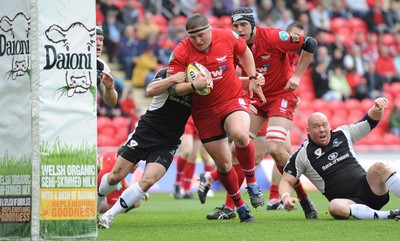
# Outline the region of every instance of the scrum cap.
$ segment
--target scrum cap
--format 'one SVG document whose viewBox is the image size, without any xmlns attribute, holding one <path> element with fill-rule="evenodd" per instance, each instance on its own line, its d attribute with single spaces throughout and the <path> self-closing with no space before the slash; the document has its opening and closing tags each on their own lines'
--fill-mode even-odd
<svg viewBox="0 0 400 241">
<path fill-rule="evenodd" d="M 249 22 L 253 30 L 255 26 L 255 22 L 252 9 L 248 7 L 241 7 L 232 11 L 231 17 L 232 23 L 236 22 L 237 21 L 244 20 Z"/>
<path fill-rule="evenodd" d="M 96 28 L 96 34 L 99 35 L 103 35 L 103 29 L 101 27 L 97 26 L 96 26 L 95 30 Z"/>
</svg>

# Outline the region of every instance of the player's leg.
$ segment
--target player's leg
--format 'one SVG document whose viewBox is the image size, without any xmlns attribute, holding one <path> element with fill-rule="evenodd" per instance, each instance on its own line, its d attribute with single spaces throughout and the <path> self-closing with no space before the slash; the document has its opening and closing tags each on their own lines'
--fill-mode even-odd
<svg viewBox="0 0 400 241">
<path fill-rule="evenodd" d="M 203 145 L 201 145 L 200 154 L 200 156 L 202 160 L 204 167 L 204 173 L 211 172 L 215 169 L 214 168 L 213 162 L 208 153 L 205 149 Z M 210 187 L 206 195 L 208 197 L 213 197 L 214 195 L 214 193 L 212 189 L 212 185 L 210 185 Z"/>
<path fill-rule="evenodd" d="M 244 201 L 241 196 L 240 189 L 238 182 L 238 178 L 236 173 L 232 167 L 231 154 L 227 138 L 222 139 L 210 142 L 204 143 L 204 147 L 213 159 L 218 170 L 218 178 L 232 199 L 234 200 L 235 206 L 239 215 L 241 222 L 254 222 L 254 219 Z"/>
<path fill-rule="evenodd" d="M 149 155 L 147 160 L 146 167 L 144 171 L 143 175 L 139 182 L 132 185 L 125 190 L 121 195 L 119 199 L 113 206 L 110 210 L 109 210 L 99 219 L 98 224 L 99 228 L 108 228 L 116 215 L 122 212 L 125 212 L 138 202 L 145 198 L 147 192 L 156 182 L 162 178 L 168 169 L 172 161 L 173 155 L 170 155 L 176 150 L 172 147 L 170 148 L 165 148 L 155 151 Z"/>
<path fill-rule="evenodd" d="M 279 188 L 279 183 L 282 176 L 277 167 L 275 163 L 272 168 L 271 181 L 270 191 L 270 195 L 267 207 L 267 210 L 279 210 L 283 209 L 283 203 L 281 202 L 278 190 Z M 290 137 L 289 132 L 286 137 L 285 144 L 286 151 L 289 153 L 291 152 L 291 148 Z"/>
<path fill-rule="evenodd" d="M 192 143 L 193 143 L 192 150 L 187 159 L 183 175 L 182 183 L 182 187 L 184 192 L 183 198 L 186 199 L 193 199 L 193 197 L 191 191 L 191 185 L 196 165 L 196 160 L 202 146 L 201 140 L 197 138 L 193 138 Z"/>
<path fill-rule="evenodd" d="M 102 175 L 100 183 L 98 186 L 98 192 L 97 209 L 99 210 L 101 204 L 107 195 L 118 188 L 118 183 L 122 180 L 127 176 L 129 172 L 131 172 L 134 166 L 135 165 L 131 162 L 120 156 L 118 156 L 117 160 L 111 172 Z"/>
<path fill-rule="evenodd" d="M 287 137 L 287 133 L 291 126 L 291 120 L 283 117 L 277 116 L 273 116 L 269 118 L 266 137 L 267 141 L 267 150 L 274 160 L 281 174 L 283 171 L 283 169 L 290 155 L 290 153 L 286 150 L 285 145 L 285 141 Z M 300 182 L 300 180 L 298 180 L 294 187 L 294 188 L 299 199 L 304 212 L 307 219 L 314 219 L 318 217 L 318 213 L 308 196 Z"/>
<path fill-rule="evenodd" d="M 213 212 L 207 214 L 206 218 L 209 220 L 218 220 L 229 219 L 233 219 L 236 217 L 235 210 L 235 203 L 232 199 L 228 193 L 226 195 L 225 203 L 220 207 L 216 207 Z M 238 178 L 238 183 L 239 187 L 241 187 L 245 178 L 244 173 L 240 164 L 237 160 L 234 150 L 235 150 L 234 145 L 231 145 L 232 155 L 232 164 L 234 169 L 237 174 Z"/>
<path fill-rule="evenodd" d="M 173 195 L 175 199 L 181 199 L 183 196 L 183 187 L 182 189 L 183 182 L 183 178 L 188 159 L 192 152 L 193 146 L 193 134 L 189 132 L 188 125 L 186 125 L 185 128 L 185 132 L 186 133 L 181 136 L 181 143 L 179 147 L 179 154 L 177 158 L 177 167 L 176 178 L 174 184 L 174 191 Z"/>
<path fill-rule="evenodd" d="M 235 146 L 235 150 L 236 156 L 242 168 L 245 175 L 246 181 L 248 186 L 246 188 L 249 194 L 252 206 L 256 208 L 256 207 L 264 205 L 264 197 L 257 183 L 255 172 L 254 147 L 252 142 L 249 136 L 250 120 L 250 116 L 247 112 L 241 111 L 237 111 L 230 114 L 226 119 L 224 124 L 224 128 L 232 140 Z"/>
</svg>

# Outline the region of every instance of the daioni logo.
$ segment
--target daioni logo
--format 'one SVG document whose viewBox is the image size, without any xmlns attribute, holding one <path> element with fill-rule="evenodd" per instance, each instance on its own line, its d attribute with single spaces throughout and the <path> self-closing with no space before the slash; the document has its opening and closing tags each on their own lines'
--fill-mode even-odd
<svg viewBox="0 0 400 241">
<path fill-rule="evenodd" d="M 91 70 L 93 68 L 92 63 L 91 50 L 96 48 L 95 33 L 95 28 L 89 29 L 83 24 L 79 22 L 75 22 L 65 29 L 56 24 L 51 25 L 45 32 L 46 37 L 52 44 L 44 45 L 46 56 L 46 60 L 44 70 L 49 70 L 56 69 L 65 71 L 65 81 L 66 85 L 59 88 L 53 93 L 53 96 L 59 95 L 59 99 L 62 96 L 72 97 L 76 94 L 84 94 L 89 91 L 92 95 L 94 104 L 96 100 L 96 89 L 93 85 Z"/>
<path fill-rule="evenodd" d="M 0 28 L 5 34 L 0 34 L 0 57 L 7 56 L 12 56 L 11 69 L 5 75 L 5 80 L 11 79 L 15 80 L 19 77 L 23 77 L 26 73 L 30 74 L 30 55 L 29 45 L 30 23 L 30 18 L 23 13 L 19 11 L 15 16 L 11 18 L 7 16 L 2 16 L 0 19 Z"/>
</svg>

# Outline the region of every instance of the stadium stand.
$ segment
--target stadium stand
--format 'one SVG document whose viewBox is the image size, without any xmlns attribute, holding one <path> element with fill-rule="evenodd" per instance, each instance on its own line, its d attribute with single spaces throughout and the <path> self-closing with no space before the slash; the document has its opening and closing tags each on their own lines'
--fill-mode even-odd
<svg viewBox="0 0 400 241">
<path fill-rule="evenodd" d="M 359 100 L 351 98 L 344 101 L 327 101 L 315 98 L 315 92 L 312 84 L 310 68 L 303 77 L 297 93 L 301 100 L 296 112 L 291 133 L 293 145 L 299 145 L 306 137 L 307 118 L 313 111 L 320 111 L 326 113 L 331 119 L 333 127 L 349 122 L 354 122 L 360 119 L 371 105 L 371 99 L 365 99 Z M 180 27 L 184 27 L 188 16 L 186 12 L 178 12 L 180 1 L 175 0 L 167 1 L 169 5 L 165 5 L 164 1 L 143 1 L 137 0 L 137 5 L 142 15 L 146 10 L 153 13 L 152 19 L 162 30 L 156 38 L 146 40 L 137 45 L 137 55 L 148 46 L 154 47 L 155 52 L 159 51 L 160 42 L 170 42 L 172 48 L 178 43 L 183 36 L 179 29 L 173 30 L 169 24 L 169 20 L 178 13 Z M 345 46 L 350 50 L 358 33 L 362 31 L 363 39 L 367 39 L 368 30 L 365 19 L 353 17 L 347 12 L 348 18 L 340 17 L 331 18 L 331 32 L 322 32 L 320 37 L 325 39 L 323 45 L 331 45 L 335 39 L 335 35 L 339 34 L 345 37 Z M 125 116 L 112 119 L 98 116 L 98 146 L 118 146 L 127 138 L 130 122 Z M 386 111 L 383 119 L 376 129 L 365 139 L 356 144 L 362 146 L 385 145 L 389 146 L 400 145 L 400 137 L 393 135 L 388 128 L 389 111 Z M 201 12 L 208 15 L 210 23 L 213 27 L 232 28 L 230 16 L 223 16 L 219 17 L 213 16 L 211 1 L 196 0 Z M 393 33 L 384 33 L 380 35 L 373 33 L 376 49 L 381 43 L 394 49 L 400 50 L 400 44 Z M 383 90 L 390 102 L 400 101 L 400 82 L 384 83 Z M 150 99 L 146 97 L 144 88 L 134 88 L 135 99 L 141 110 L 147 109 Z M 124 74 L 118 62 L 110 64 L 112 74 L 124 80 L 124 86 L 131 89 L 131 81 L 124 79 Z M 104 1 L 99 0 L 96 9 L 97 16 L 96 23 L 101 24 L 104 18 L 99 11 L 99 7 Z M 124 0 L 114 0 L 114 4 L 121 10 L 128 1 Z M 310 12 L 314 7 L 316 1 L 307 1 L 307 8 Z M 266 19 L 260 19 L 260 25 L 270 26 Z M 287 6 L 292 11 L 294 6 Z M 398 55 L 400 51 L 392 51 Z M 369 1 L 371 7 L 374 1 Z M 364 43 L 356 43 L 362 46 Z M 161 63 L 158 68 L 162 67 Z"/>
</svg>

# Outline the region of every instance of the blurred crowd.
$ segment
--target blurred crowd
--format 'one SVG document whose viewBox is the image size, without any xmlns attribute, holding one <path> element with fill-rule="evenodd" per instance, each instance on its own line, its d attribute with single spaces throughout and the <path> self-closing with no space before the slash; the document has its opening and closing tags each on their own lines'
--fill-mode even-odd
<svg viewBox="0 0 400 241">
<path fill-rule="evenodd" d="M 209 17 L 210 24 L 214 27 L 231 28 L 230 12 L 241 5 L 253 8 L 257 25 L 284 29 L 295 20 L 304 24 L 305 35 L 315 37 L 319 44 L 310 72 L 314 97 L 328 101 L 337 100 L 376 98 L 384 95 L 400 104 L 400 94 L 388 96 L 384 90 L 393 83 L 400 82 L 400 0 L 227 0 L 162 0 L 158 1 L 138 0 L 96 0 L 96 23 L 104 28 L 104 54 L 108 63 L 114 63 L 123 74 L 124 80 L 120 81 L 119 89 L 121 99 L 131 98 L 124 89 L 124 85 L 137 88 L 145 88 L 156 71 L 166 65 L 173 50 L 177 43 L 186 36 L 185 25 L 187 17 L 194 13 L 202 13 Z M 114 116 L 121 115 L 138 117 L 137 107 L 130 105 L 131 110 L 121 110 L 121 114 L 100 108 L 100 115 Z"/>
</svg>

